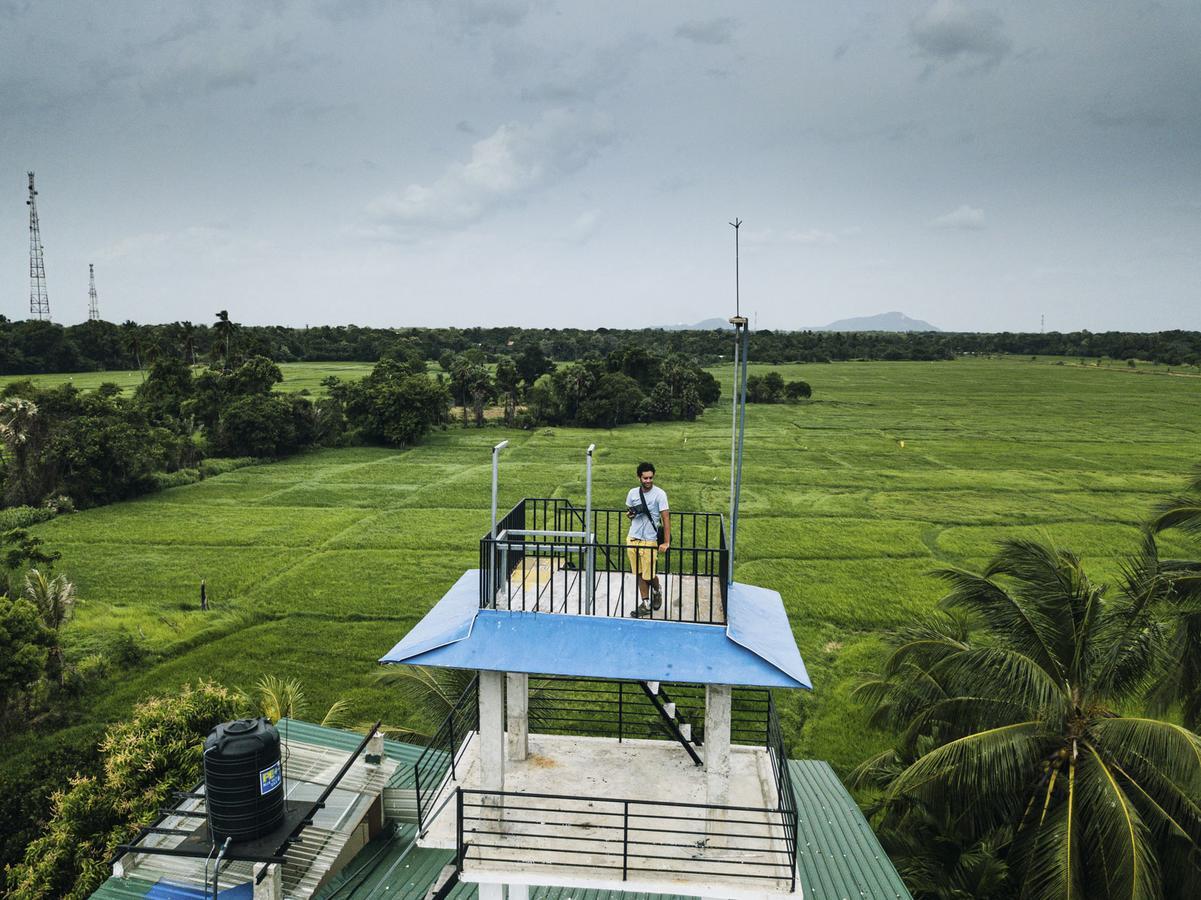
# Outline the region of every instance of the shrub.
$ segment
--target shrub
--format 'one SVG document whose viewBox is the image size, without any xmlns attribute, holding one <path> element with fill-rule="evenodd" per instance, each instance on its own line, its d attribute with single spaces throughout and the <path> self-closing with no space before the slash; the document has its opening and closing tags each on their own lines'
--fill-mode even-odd
<svg viewBox="0 0 1201 900">
<path fill-rule="evenodd" d="M 51 507 L 16 506 L 0 509 L 0 532 L 5 532 L 15 529 L 23 529 L 36 524 L 50 520 L 58 514 L 58 510 Z"/>
</svg>

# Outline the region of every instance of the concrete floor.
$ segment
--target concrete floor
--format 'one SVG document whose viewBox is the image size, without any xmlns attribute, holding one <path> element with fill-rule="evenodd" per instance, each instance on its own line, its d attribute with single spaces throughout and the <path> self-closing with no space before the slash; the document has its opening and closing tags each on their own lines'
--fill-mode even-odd
<svg viewBox="0 0 1201 900">
<path fill-rule="evenodd" d="M 561 559 L 526 559 L 525 565 L 515 569 L 506 585 L 501 585 L 496 592 L 496 609 L 626 617 L 632 614 L 639 600 L 639 592 L 634 574 L 615 571 L 594 572 L 594 604 L 591 613 L 586 606 L 586 574 L 576 568 L 565 568 Z M 650 617 L 659 620 L 725 624 L 725 615 L 722 607 L 718 576 L 667 574 L 660 573 L 659 578 L 664 594 L 664 605 Z"/>
<path fill-rule="evenodd" d="M 792 889 L 783 829 L 776 809 L 776 793 L 768 756 L 763 748 L 732 747 L 728 806 L 751 810 L 717 810 L 679 805 L 706 803 L 706 775 L 675 742 L 629 741 L 571 736 L 530 735 L 530 756 L 523 762 L 506 761 L 505 790 L 526 795 L 504 798 L 504 809 L 496 809 L 493 797 L 464 794 L 464 831 L 469 847 L 463 870 L 466 880 L 629 888 L 636 883 L 644 891 L 711 896 L 746 897 L 786 894 Z M 425 846 L 455 848 L 457 826 L 455 804 L 452 799 L 434 821 L 420 843 Z M 480 777 L 478 735 L 468 746 L 458 768 L 460 779 L 446 788 L 477 789 Z M 626 805 L 621 800 L 644 801 Z"/>
</svg>

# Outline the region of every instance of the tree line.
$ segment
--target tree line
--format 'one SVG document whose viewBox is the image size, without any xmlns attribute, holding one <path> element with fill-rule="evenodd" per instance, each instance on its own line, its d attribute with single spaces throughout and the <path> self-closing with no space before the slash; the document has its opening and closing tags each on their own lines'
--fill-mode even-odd
<svg viewBox="0 0 1201 900">
<path fill-rule="evenodd" d="M 43 321 L 10 321 L 0 316 L 0 374 L 30 374 L 143 369 L 162 356 L 177 356 L 192 364 L 205 360 L 262 357 L 277 362 L 312 361 L 373 361 L 415 352 L 428 361 L 472 350 L 480 351 L 489 364 L 504 356 L 518 357 L 531 346 L 554 360 L 572 362 L 637 347 L 656 354 L 681 354 L 706 366 L 730 357 L 734 340 L 729 330 L 599 329 L 538 329 L 511 327 L 439 328 L 374 328 L 354 326 L 287 327 L 238 325 L 224 311 L 214 324 L 183 322 L 148 324 L 91 321 L 69 326 Z M 1144 360 L 1169 365 L 1201 365 L 1201 332 L 1176 330 L 1159 332 L 977 333 L 939 332 L 831 332 L 756 330 L 750 349 L 750 361 L 770 364 L 851 360 L 944 360 L 966 355 L 1008 354 Z"/>
</svg>

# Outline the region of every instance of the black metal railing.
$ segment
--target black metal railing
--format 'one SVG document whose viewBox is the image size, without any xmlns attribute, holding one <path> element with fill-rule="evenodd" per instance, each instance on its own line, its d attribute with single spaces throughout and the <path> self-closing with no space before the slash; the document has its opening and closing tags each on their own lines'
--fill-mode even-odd
<svg viewBox="0 0 1201 900">
<path fill-rule="evenodd" d="M 798 847 L 798 814 L 783 734 L 775 707 L 774 699 L 768 691 L 767 737 L 766 748 L 772 765 L 778 804 L 785 830 L 785 837 L 790 858 L 795 861 Z"/>
<path fill-rule="evenodd" d="M 518 792 L 481 791 L 459 788 L 456 795 L 458 860 L 462 871 L 478 864 L 486 868 L 510 865 L 556 867 L 607 871 L 625 881 L 651 876 L 715 878 L 762 884 L 768 881 L 795 890 L 795 848 L 783 839 L 789 828 L 780 809 Z"/>
<path fill-rule="evenodd" d="M 457 767 L 471 736 L 477 733 L 479 726 L 478 675 L 471 681 L 414 764 L 414 783 L 419 827 L 424 831 L 447 784 L 447 776 L 455 780 L 458 776 Z"/>
<path fill-rule="evenodd" d="M 647 618 L 719 625 L 726 621 L 728 561 L 724 522 L 719 514 L 672 512 L 671 546 L 665 554 L 652 547 L 633 552 L 624 536 L 629 523 L 625 509 L 594 509 L 591 514 L 593 542 L 586 542 L 586 511 L 560 498 L 524 498 L 498 522 L 496 536 L 486 535 L 480 543 L 480 606 L 515 610 L 614 616 L 632 615 L 642 601 L 636 575 L 657 574 L 665 602 Z"/>
</svg>

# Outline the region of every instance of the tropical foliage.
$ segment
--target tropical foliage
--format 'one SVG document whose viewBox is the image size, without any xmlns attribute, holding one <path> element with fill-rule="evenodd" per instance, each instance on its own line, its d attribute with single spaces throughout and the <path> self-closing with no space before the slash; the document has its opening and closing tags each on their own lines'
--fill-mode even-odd
<svg viewBox="0 0 1201 900">
<path fill-rule="evenodd" d="M 902 630 L 882 672 L 865 680 L 858 691 L 875 705 L 877 722 L 901 732 L 896 747 L 865 763 L 857 772 L 858 783 L 880 790 L 877 813 L 885 833 L 912 831 L 931 815 L 948 824 L 949 834 L 967 849 L 990 844 L 1001 852 L 1009 873 L 1011 895 L 1026 898 L 1182 898 L 1194 895 L 1201 878 L 1201 738 L 1178 724 L 1131 714 L 1159 669 L 1168 626 L 1159 618 L 1159 578 L 1146 556 L 1130 562 L 1115 596 L 1089 579 L 1075 554 L 1045 544 L 1015 539 L 1004 543 L 981 574 L 946 568 L 937 574 L 951 586 L 942 604 L 948 614 Z M 952 891 L 951 866 L 924 897 L 970 896 Z"/>
<path fill-rule="evenodd" d="M 1174 704 L 1179 704 L 1184 724 L 1194 731 L 1201 729 L 1201 468 L 1180 495 L 1165 500 L 1158 508 L 1149 525 L 1149 531 L 1155 536 L 1172 529 L 1198 540 L 1195 559 L 1155 560 L 1161 577 L 1165 601 L 1171 613 L 1171 632 L 1166 666 L 1153 695 L 1159 709 L 1169 708 Z"/>
</svg>

